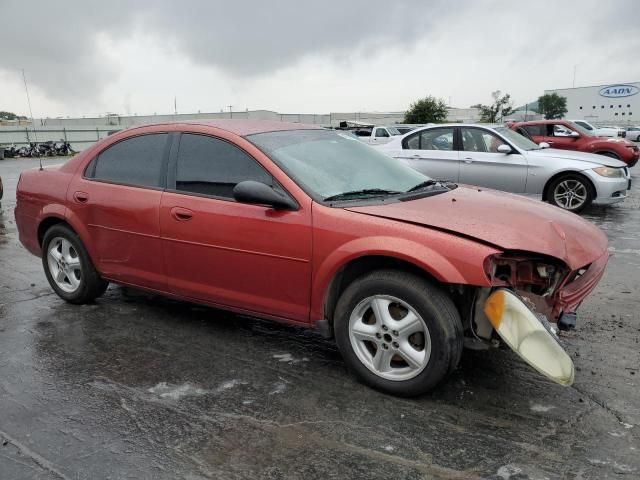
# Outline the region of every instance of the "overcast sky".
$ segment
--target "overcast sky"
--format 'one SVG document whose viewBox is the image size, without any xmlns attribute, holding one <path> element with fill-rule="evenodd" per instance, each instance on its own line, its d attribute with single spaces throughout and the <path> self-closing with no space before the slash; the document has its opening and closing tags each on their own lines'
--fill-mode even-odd
<svg viewBox="0 0 640 480">
<path fill-rule="evenodd" d="M 268 109 L 286 113 L 323 113 L 342 111 L 393 111 L 405 109 L 412 100 L 431 94 L 459 107 L 489 102 L 491 91 L 498 89 L 511 94 L 516 106 L 535 99 L 546 89 L 572 86 L 575 65 L 577 86 L 640 80 L 640 36 L 637 17 L 640 6 L 636 0 L 603 1 L 516 1 L 324 0 L 315 2 L 296 0 L 215 1 L 211 0 L 130 0 L 69 0 L 0 0 L 0 109 L 28 115 L 21 71 L 25 69 L 35 117 L 94 116 L 108 112 L 131 114 L 172 113 L 175 95 L 179 113 L 214 112 L 233 104 L 234 110 Z"/>
</svg>

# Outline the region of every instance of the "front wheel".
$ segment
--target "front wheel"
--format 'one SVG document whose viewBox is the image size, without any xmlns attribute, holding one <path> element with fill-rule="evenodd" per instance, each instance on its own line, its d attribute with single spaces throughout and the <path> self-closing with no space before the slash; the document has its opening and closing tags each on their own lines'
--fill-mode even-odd
<svg viewBox="0 0 640 480">
<path fill-rule="evenodd" d="M 575 174 L 568 174 L 555 179 L 549 187 L 547 196 L 547 200 L 552 204 L 566 210 L 576 213 L 578 213 L 591 204 L 595 195 L 593 187 L 589 181 L 581 175 Z"/>
<path fill-rule="evenodd" d="M 354 281 L 342 294 L 336 307 L 334 318 L 334 329 L 338 347 L 348 367 L 363 382 L 381 391 L 402 396 L 415 396 L 431 390 L 457 366 L 462 352 L 463 338 L 462 324 L 458 312 L 449 297 L 441 290 L 421 277 L 405 272 L 390 270 L 381 270 L 372 272 Z"/>
<path fill-rule="evenodd" d="M 75 232 L 65 225 L 55 225 L 45 232 L 42 247 L 42 262 L 48 282 L 57 294 L 63 299 L 70 303 L 81 304 L 90 302 L 104 293 L 109 283 L 100 277 L 80 239 Z"/>
</svg>

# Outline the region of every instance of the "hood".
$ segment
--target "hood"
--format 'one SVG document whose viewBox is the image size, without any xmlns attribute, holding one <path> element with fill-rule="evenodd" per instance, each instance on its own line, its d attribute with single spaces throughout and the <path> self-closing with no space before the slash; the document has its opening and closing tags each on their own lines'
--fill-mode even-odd
<svg viewBox="0 0 640 480">
<path fill-rule="evenodd" d="M 598 166 L 602 165 L 612 167 L 623 167 L 628 166 L 623 162 L 603 155 L 599 155 L 591 153 L 576 151 L 558 149 L 548 148 L 549 149 L 533 150 L 527 151 L 527 155 L 542 157 L 548 157 L 556 159 L 575 160 L 586 162 Z"/>
<path fill-rule="evenodd" d="M 599 258 L 607 249 L 607 238 L 601 230 L 577 215 L 547 204 L 520 196 L 496 191 L 461 186 L 449 192 L 410 201 L 378 205 L 346 208 L 349 211 L 416 224 L 470 237 L 505 250 L 527 251 L 554 257 L 562 260 L 573 270 L 580 268 Z"/>
</svg>

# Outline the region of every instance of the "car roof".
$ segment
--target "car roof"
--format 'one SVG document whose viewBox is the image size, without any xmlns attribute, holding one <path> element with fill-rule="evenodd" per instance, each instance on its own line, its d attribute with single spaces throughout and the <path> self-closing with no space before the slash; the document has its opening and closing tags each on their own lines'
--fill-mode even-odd
<svg viewBox="0 0 640 480">
<path fill-rule="evenodd" d="M 564 119 L 557 119 L 553 120 L 537 120 L 522 122 L 515 122 L 516 125 L 523 125 L 542 124 L 553 124 L 561 122 L 571 122 L 574 120 Z"/>
<path fill-rule="evenodd" d="M 286 122 L 267 120 L 224 119 L 218 120 L 201 120 L 174 122 L 167 122 L 152 124 L 147 124 L 134 127 L 135 128 L 142 128 L 163 125 L 194 125 L 209 126 L 223 130 L 241 136 L 245 136 L 262 133 L 281 131 L 317 129 L 322 129 L 322 126 L 290 122 Z"/>
</svg>

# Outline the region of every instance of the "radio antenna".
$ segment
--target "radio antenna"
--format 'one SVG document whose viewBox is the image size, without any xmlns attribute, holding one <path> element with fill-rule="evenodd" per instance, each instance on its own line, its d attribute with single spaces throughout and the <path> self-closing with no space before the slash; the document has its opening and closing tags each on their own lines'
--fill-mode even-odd
<svg viewBox="0 0 640 480">
<path fill-rule="evenodd" d="M 37 148 L 37 136 L 31 105 L 25 73 L 24 69 L 22 69 L 23 78 L 28 105 L 34 136 L 35 142 Z M 40 170 L 43 170 L 42 159 L 38 153 L 40 168 Z"/>
</svg>

